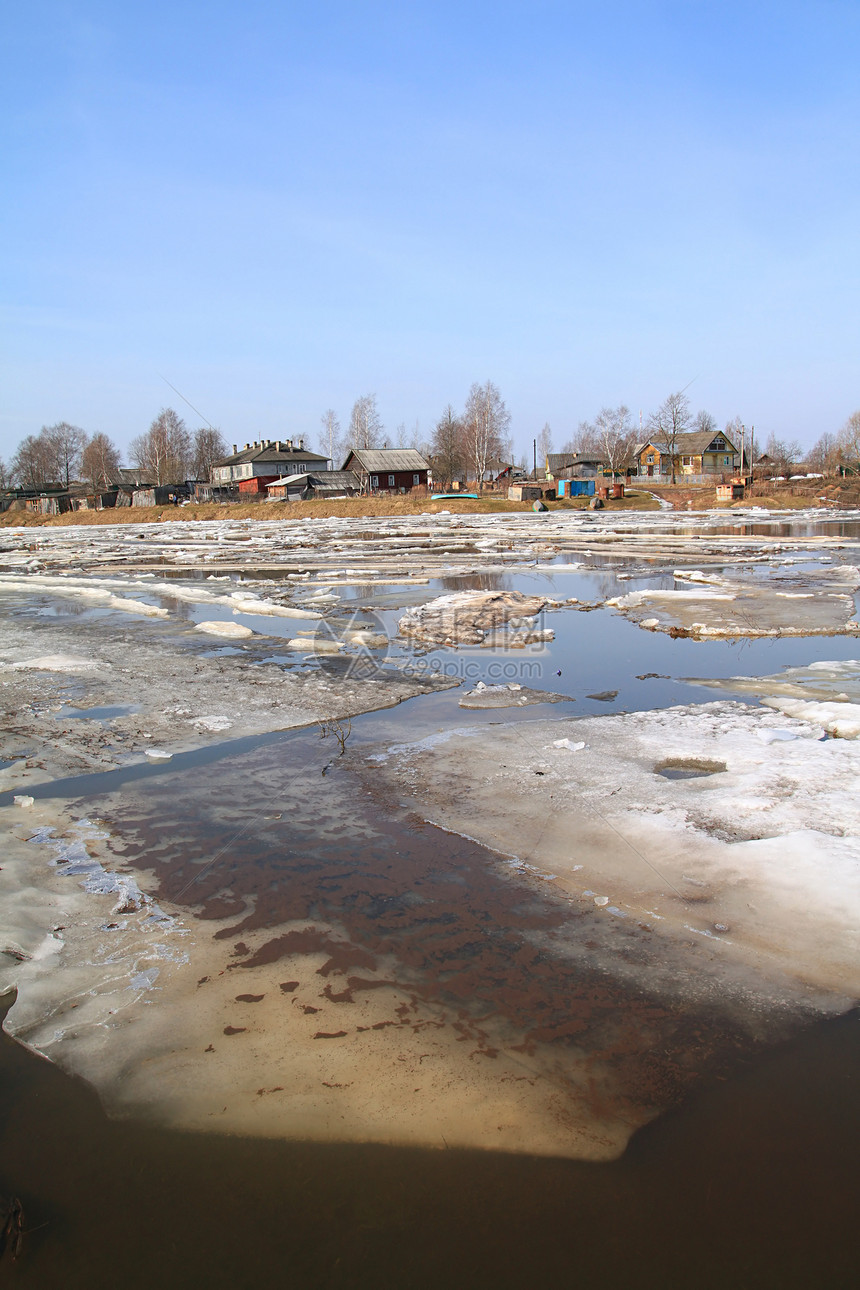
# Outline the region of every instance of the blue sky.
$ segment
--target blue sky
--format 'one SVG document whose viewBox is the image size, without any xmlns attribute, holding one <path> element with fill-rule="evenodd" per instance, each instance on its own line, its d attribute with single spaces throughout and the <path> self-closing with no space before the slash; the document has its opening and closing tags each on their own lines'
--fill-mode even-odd
<svg viewBox="0 0 860 1290">
<path fill-rule="evenodd" d="M 858 408 L 860 6 L 856 1 L 519 3 L 340 3 L 152 1 L 146 5 L 31 0 L 5 9 L 0 45 L 3 151 L 0 455 L 8 459 L 23 435 L 62 419 L 111 435 L 122 448 L 167 404 L 200 423 L 162 380 L 167 377 L 231 441 L 304 434 L 315 440 L 322 411 L 333 406 L 345 423 L 356 396 L 375 391 L 389 433 L 400 421 L 428 432 L 448 401 L 460 408 L 473 381 L 494 380 L 509 405 L 518 452 L 550 421 L 557 444 L 605 404 L 625 403 L 645 416 L 670 392 L 686 385 L 693 406 L 810 444 Z"/>
</svg>

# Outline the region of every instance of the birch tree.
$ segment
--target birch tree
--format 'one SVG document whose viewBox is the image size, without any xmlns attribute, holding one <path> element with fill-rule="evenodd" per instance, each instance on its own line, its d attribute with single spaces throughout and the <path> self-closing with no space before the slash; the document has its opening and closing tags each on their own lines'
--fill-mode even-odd
<svg viewBox="0 0 860 1290">
<path fill-rule="evenodd" d="M 676 482 L 677 437 L 690 430 L 691 417 L 689 401 L 681 391 L 669 395 L 655 412 L 649 417 L 648 426 L 658 447 L 666 449 L 671 461 L 672 484 Z"/>
<path fill-rule="evenodd" d="M 474 471 L 478 489 L 482 492 L 487 464 L 492 458 L 500 455 L 503 443 L 510 425 L 510 415 L 496 386 L 489 379 L 483 386 L 477 383 L 473 384 L 470 390 L 463 419 L 465 432 L 464 437 L 469 461 Z"/>
<path fill-rule="evenodd" d="M 378 412 L 375 394 L 368 394 L 357 399 L 352 408 L 348 433 L 348 449 L 372 449 L 378 447 L 383 430 L 383 426 Z"/>
<path fill-rule="evenodd" d="M 632 452 L 634 431 L 631 422 L 629 409 L 622 404 L 616 408 L 602 407 L 595 420 L 592 431 L 598 453 L 605 465 L 609 467 L 613 478 L 622 471 Z"/>
<path fill-rule="evenodd" d="M 184 422 L 173 409 L 167 408 L 153 421 L 148 432 L 135 438 L 130 445 L 131 460 L 147 474 L 155 485 L 180 482 L 186 478 L 191 460 L 192 447 L 191 438 Z"/>
<path fill-rule="evenodd" d="M 546 468 L 546 459 L 554 450 L 553 436 L 551 428 L 548 422 L 546 422 L 537 438 L 536 453 L 538 468 L 539 472 Z"/>
<path fill-rule="evenodd" d="M 334 469 L 335 466 L 335 455 L 340 453 L 341 437 L 341 427 L 336 412 L 330 408 L 323 413 L 321 419 L 323 447 L 328 449 L 328 457 Z"/>
</svg>

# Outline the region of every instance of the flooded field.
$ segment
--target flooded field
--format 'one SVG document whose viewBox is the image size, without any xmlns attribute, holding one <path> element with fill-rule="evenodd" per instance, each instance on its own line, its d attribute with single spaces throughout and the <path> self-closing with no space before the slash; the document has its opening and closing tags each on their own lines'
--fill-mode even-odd
<svg viewBox="0 0 860 1290">
<path fill-rule="evenodd" d="M 0 679 L 6 704 L 0 803 L 9 842 L 0 872 L 7 1016 L 0 1057 L 3 1108 L 0 1195 L 19 1196 L 26 1214 L 24 1255 L 2 1267 L 20 1285 L 248 1285 L 277 1280 L 301 1286 L 511 1286 L 546 1278 L 602 1286 L 846 1286 L 854 1281 L 853 1214 L 857 1202 L 860 871 L 855 712 L 860 710 L 856 517 L 630 516 L 571 516 L 411 517 L 376 533 L 355 522 L 150 526 L 136 534 L 94 530 L 7 533 L 0 574 Z M 741 600 L 748 634 L 732 626 Z"/>
</svg>

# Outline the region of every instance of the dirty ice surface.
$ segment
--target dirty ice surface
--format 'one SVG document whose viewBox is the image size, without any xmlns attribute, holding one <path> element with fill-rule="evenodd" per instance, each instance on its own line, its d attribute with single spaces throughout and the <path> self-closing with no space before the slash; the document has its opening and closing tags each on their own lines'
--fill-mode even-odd
<svg viewBox="0 0 860 1290">
<path fill-rule="evenodd" d="M 608 917 L 647 929 L 648 936 L 675 945 L 692 934 L 715 943 L 711 973 L 754 986 L 781 981 L 789 994 L 794 988 L 849 998 L 860 990 L 860 746 L 854 738 L 826 739 L 818 723 L 731 701 L 604 717 L 464 729 L 381 749 L 373 757 L 373 774 L 399 793 L 407 793 L 414 808 L 427 820 L 480 841 L 506 856 L 514 871 L 531 870 L 551 880 L 573 900 L 605 907 Z"/>
<path fill-rule="evenodd" d="M 528 513 L 5 530 L 0 541 L 0 689 L 4 710 L 0 803 L 9 842 L 2 866 L 1 983 L 19 986 L 7 1027 L 69 1070 L 87 1074 L 116 1113 L 140 1112 L 188 1127 L 283 1135 L 422 1142 L 457 1144 L 608 1158 L 697 1078 L 814 1016 L 842 1009 L 857 992 L 858 922 L 856 593 L 860 515 Z M 491 605 L 506 605 L 501 621 L 479 621 Z"/>
<path fill-rule="evenodd" d="M 844 632 L 860 634 L 854 597 L 860 585 L 860 570 L 848 563 L 829 569 L 816 565 L 781 568 L 762 579 L 761 570 L 727 574 L 714 571 L 684 570 L 674 571 L 674 587 L 645 587 L 606 601 L 644 627 L 656 630 L 682 630 L 700 637 L 750 637 L 790 635 L 828 635 Z"/>
</svg>

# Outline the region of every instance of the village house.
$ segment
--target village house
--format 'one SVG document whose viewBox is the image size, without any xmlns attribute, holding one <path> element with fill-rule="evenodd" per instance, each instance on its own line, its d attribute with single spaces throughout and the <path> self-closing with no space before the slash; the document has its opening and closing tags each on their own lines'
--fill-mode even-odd
<svg viewBox="0 0 860 1290">
<path fill-rule="evenodd" d="M 633 473 L 641 477 L 682 477 L 690 482 L 722 475 L 730 475 L 740 469 L 740 452 L 724 433 L 708 431 L 695 431 L 676 435 L 673 453 L 668 444 L 662 443 L 656 438 L 637 445 L 633 454 Z"/>
<path fill-rule="evenodd" d="M 429 464 L 416 449 L 352 449 L 342 467 L 342 471 L 351 471 L 359 478 L 361 493 L 407 493 L 416 488 L 427 488 Z"/>
<path fill-rule="evenodd" d="M 603 473 L 604 467 L 603 460 L 592 453 L 551 453 L 546 456 L 545 476 L 548 481 L 569 480 L 587 478 L 594 478 Z"/>
<path fill-rule="evenodd" d="M 241 494 L 266 495 L 266 485 L 280 477 L 327 469 L 328 459 L 304 448 L 302 439 L 295 442 L 290 439 L 284 441 L 261 440 L 246 444 L 241 451 L 237 451 L 237 445 L 233 445 L 233 454 L 217 462 L 210 471 L 211 485 L 216 488 L 236 490 Z"/>
</svg>

